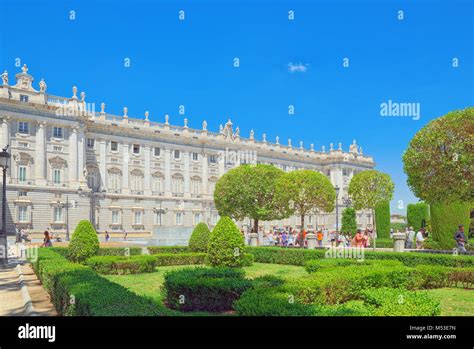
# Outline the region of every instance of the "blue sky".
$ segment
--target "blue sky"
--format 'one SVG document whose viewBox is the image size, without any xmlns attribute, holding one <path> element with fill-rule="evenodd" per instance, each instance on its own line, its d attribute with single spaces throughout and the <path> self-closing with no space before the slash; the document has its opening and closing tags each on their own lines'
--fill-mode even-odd
<svg viewBox="0 0 474 349">
<path fill-rule="evenodd" d="M 408 189 L 400 158 L 411 137 L 430 120 L 453 110 L 474 105 L 474 7 L 472 1 L 222 1 L 104 1 L 0 0 L 0 70 L 8 70 L 12 77 L 19 69 L 14 66 L 16 57 L 27 64 L 37 84 L 42 77 L 47 81 L 49 93 L 70 96 L 73 84 L 86 93 L 88 102 L 106 102 L 108 112 L 121 114 L 123 106 L 128 106 L 130 117 L 142 117 L 147 109 L 152 120 L 161 122 L 168 113 L 172 124 L 182 124 L 186 116 L 191 127 L 199 128 L 205 118 L 211 130 L 215 130 L 230 117 L 246 137 L 253 127 L 257 139 L 264 133 L 271 142 L 278 135 L 283 144 L 290 137 L 294 145 L 314 143 L 317 150 L 342 141 L 345 150 L 355 138 L 366 154 L 374 156 L 378 170 L 389 173 L 396 184 L 392 212 L 399 212 L 396 203 L 401 200 L 406 204 L 417 200 Z M 380 116 L 380 104 L 389 100 L 402 103 L 420 103 L 421 115 L 419 121 L 410 117 Z M 289 62 L 306 66 L 306 71 L 289 72 Z M 294 10 L 295 20 L 288 21 L 288 10 Z M 185 21 L 179 21 L 179 10 L 185 10 Z M 185 105 L 185 116 L 178 114 L 179 105 Z M 288 105 L 294 105 L 295 115 L 288 115 Z M 344 68 L 342 64 L 345 57 L 349 58 L 349 68 Z M 452 66 L 453 58 L 460 60 L 457 69 Z M 404 20 L 398 20 L 398 10 L 403 10 Z M 233 67 L 236 56 L 240 61 L 240 68 Z M 125 58 L 130 58 L 131 67 L 124 67 Z M 70 20 L 70 11 L 75 11 L 76 20 Z"/>
</svg>

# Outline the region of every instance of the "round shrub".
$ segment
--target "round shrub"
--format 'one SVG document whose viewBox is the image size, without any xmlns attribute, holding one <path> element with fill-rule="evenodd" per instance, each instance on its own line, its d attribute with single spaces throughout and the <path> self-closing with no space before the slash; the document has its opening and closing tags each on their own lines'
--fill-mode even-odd
<svg viewBox="0 0 474 349">
<path fill-rule="evenodd" d="M 233 221 L 228 216 L 222 216 L 210 235 L 208 246 L 208 260 L 211 266 L 216 267 L 241 267 L 244 262 L 244 249 L 245 245 L 243 236 Z"/>
<path fill-rule="evenodd" d="M 241 294 L 252 286 L 252 281 L 244 278 L 244 272 L 238 269 L 224 268 L 187 268 L 178 271 L 170 272 L 165 275 L 165 280 L 163 286 L 165 292 L 167 305 L 171 308 L 182 311 L 197 311 L 220 312 L 232 309 L 232 303 L 239 298 Z"/>
<path fill-rule="evenodd" d="M 99 250 L 99 242 L 97 234 L 94 228 L 90 222 L 86 220 L 82 220 L 76 227 L 73 234 L 70 242 L 69 247 L 68 259 L 75 262 L 83 262 L 88 258 L 98 254 Z"/>
<path fill-rule="evenodd" d="M 189 243 L 189 247 L 192 252 L 207 252 L 207 248 L 209 239 L 211 233 L 208 227 L 205 223 L 201 222 L 194 229 L 190 238 Z"/>
</svg>

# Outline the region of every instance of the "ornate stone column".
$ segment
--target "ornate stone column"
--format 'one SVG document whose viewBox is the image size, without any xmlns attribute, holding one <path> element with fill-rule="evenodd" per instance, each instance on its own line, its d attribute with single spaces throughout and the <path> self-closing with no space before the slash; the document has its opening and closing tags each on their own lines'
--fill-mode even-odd
<svg viewBox="0 0 474 349">
<path fill-rule="evenodd" d="M 46 126 L 44 122 L 37 123 L 35 146 L 35 185 L 46 185 L 46 151 L 45 130 Z"/>
<path fill-rule="evenodd" d="M 69 142 L 69 180 L 71 185 L 76 185 L 78 181 L 78 133 L 77 135 L 78 130 L 74 126 L 70 135 Z"/>
<path fill-rule="evenodd" d="M 85 150 L 86 144 L 84 130 L 80 129 L 78 131 L 78 140 L 77 144 L 78 150 L 77 162 L 78 170 L 78 180 L 80 184 L 80 186 L 86 186 L 85 166 Z"/>
<path fill-rule="evenodd" d="M 99 156 L 100 162 L 99 166 L 100 178 L 101 189 L 103 189 L 107 188 L 107 157 L 107 151 L 106 140 L 104 139 L 100 139 L 99 144 Z"/>
<path fill-rule="evenodd" d="M 190 153 L 188 152 L 183 152 L 184 160 L 184 193 L 185 197 L 190 197 Z"/>
<path fill-rule="evenodd" d="M 203 194 L 205 195 L 207 194 L 208 182 L 208 176 L 209 178 L 208 169 L 208 154 L 204 153 L 202 155 L 202 187 L 201 189 Z"/>
<path fill-rule="evenodd" d="M 127 194 L 129 194 L 129 163 L 130 159 L 129 148 L 129 144 L 123 143 L 122 146 L 123 157 L 122 172 L 122 193 Z"/>
<path fill-rule="evenodd" d="M 150 146 L 144 146 L 144 156 L 145 160 L 144 177 L 144 194 L 148 196 L 151 195 L 151 150 Z"/>
<path fill-rule="evenodd" d="M 167 196 L 171 196 L 171 150 L 169 149 L 165 149 L 165 195 Z"/>
</svg>

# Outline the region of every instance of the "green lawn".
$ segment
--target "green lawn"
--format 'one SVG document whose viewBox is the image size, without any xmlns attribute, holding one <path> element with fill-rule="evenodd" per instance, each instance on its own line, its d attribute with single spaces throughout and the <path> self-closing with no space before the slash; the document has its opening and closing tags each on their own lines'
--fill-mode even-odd
<svg viewBox="0 0 474 349">
<path fill-rule="evenodd" d="M 183 315 L 183 313 L 169 310 L 163 305 L 163 296 L 161 290 L 161 286 L 164 281 L 164 274 L 168 271 L 177 270 L 190 266 L 167 266 L 165 267 L 157 267 L 155 272 L 149 273 L 126 275 L 103 275 L 108 279 L 123 286 L 140 295 L 148 297 L 152 299 L 161 307 L 171 315 Z M 268 274 L 276 275 L 282 278 L 306 276 L 307 274 L 304 268 L 299 266 L 271 264 L 261 263 L 255 263 L 250 267 L 243 268 L 247 277 L 252 278 Z M 210 315 L 206 313 L 189 313 L 189 315 Z"/>
<path fill-rule="evenodd" d="M 474 316 L 474 290 L 469 290 L 457 288 L 442 288 L 440 289 L 435 289 L 427 291 L 432 297 L 439 300 L 441 304 L 441 316 Z"/>
</svg>

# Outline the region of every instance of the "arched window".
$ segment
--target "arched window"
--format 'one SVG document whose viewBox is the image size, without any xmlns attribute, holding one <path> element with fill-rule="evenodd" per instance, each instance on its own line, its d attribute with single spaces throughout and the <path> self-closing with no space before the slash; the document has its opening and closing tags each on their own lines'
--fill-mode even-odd
<svg viewBox="0 0 474 349">
<path fill-rule="evenodd" d="M 31 170 L 33 163 L 33 157 L 30 155 L 26 153 L 19 153 L 16 159 L 15 159 L 17 163 L 17 174 L 18 182 L 21 183 L 27 183 L 30 178 L 32 177 L 31 174 Z"/>
<path fill-rule="evenodd" d="M 65 175 L 66 171 L 65 170 L 67 167 L 67 161 L 62 158 L 58 156 L 54 157 L 49 160 L 50 168 L 50 176 L 51 180 L 50 181 L 51 185 L 56 186 L 60 186 L 65 180 Z"/>
<path fill-rule="evenodd" d="M 95 192 L 99 191 L 101 185 L 99 169 L 98 170 L 97 166 L 92 165 L 88 165 L 86 168 L 86 174 L 87 184 L 90 189 Z"/>
<path fill-rule="evenodd" d="M 209 194 L 213 194 L 214 192 L 215 186 L 217 182 L 218 178 L 216 177 L 210 177 L 208 183 L 208 192 Z"/>
<path fill-rule="evenodd" d="M 108 187 L 111 192 L 119 192 L 121 191 L 122 183 L 122 173 L 120 169 L 116 168 L 112 168 L 108 170 L 108 177 L 107 175 L 108 181 Z"/>
<path fill-rule="evenodd" d="M 162 192 L 164 192 L 164 176 L 159 172 L 155 172 L 152 176 L 152 191 L 153 195 L 158 196 L 156 195 L 161 195 Z"/>
<path fill-rule="evenodd" d="M 175 194 L 183 194 L 184 192 L 184 180 L 183 176 L 179 174 L 175 174 L 172 178 L 172 192 Z"/>
<path fill-rule="evenodd" d="M 202 182 L 200 177 L 198 176 L 193 176 L 191 179 L 191 194 L 196 195 L 202 194 L 201 193 L 201 186 Z"/>
<path fill-rule="evenodd" d="M 144 176 L 142 171 L 137 169 L 132 171 L 131 170 L 130 181 L 130 187 L 133 194 L 141 194 L 143 191 L 143 180 Z"/>
</svg>

